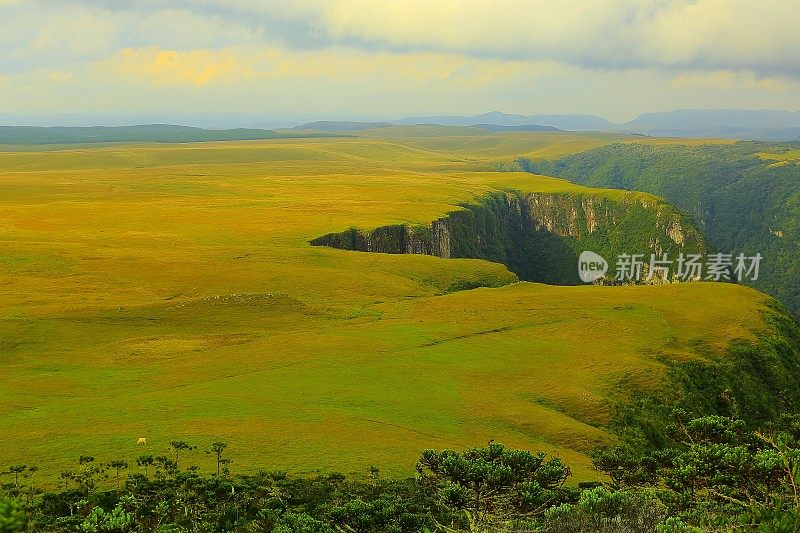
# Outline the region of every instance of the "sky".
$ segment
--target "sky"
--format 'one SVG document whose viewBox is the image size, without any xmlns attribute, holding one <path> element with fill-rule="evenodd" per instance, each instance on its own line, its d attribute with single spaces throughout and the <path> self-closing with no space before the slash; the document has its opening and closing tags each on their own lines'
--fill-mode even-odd
<svg viewBox="0 0 800 533">
<path fill-rule="evenodd" d="M 50 115 L 76 113 L 164 114 L 187 113 L 255 113 L 341 119 L 350 117 L 382 119 L 431 114 L 475 114 L 493 110 L 524 114 L 551 113 L 593 113 L 618 122 L 632 119 L 641 113 L 682 108 L 800 109 L 800 3 L 796 0 L 291 0 L 148 0 L 44 1 L 0 0 L 0 114 Z"/>
</svg>

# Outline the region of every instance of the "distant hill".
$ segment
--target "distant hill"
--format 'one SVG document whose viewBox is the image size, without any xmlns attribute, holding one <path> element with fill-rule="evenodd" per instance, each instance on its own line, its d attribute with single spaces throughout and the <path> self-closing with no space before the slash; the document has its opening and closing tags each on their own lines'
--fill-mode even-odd
<svg viewBox="0 0 800 533">
<path fill-rule="evenodd" d="M 800 127 L 800 111 L 794 112 L 775 110 L 700 109 L 682 109 L 665 112 L 645 113 L 622 126 L 634 128 L 685 129 L 715 129 L 736 128 L 743 129 Z"/>
<path fill-rule="evenodd" d="M 320 135 L 280 132 L 258 129 L 236 129 L 210 130 L 194 127 L 160 124 L 110 127 L 99 126 L 76 127 L 0 126 L 0 144 L 22 145 L 27 144 L 61 144 L 115 142 L 164 142 L 168 143 L 239 140 L 257 140 L 290 137 L 307 137 Z"/>
<path fill-rule="evenodd" d="M 380 128 L 392 126 L 392 124 L 387 122 L 369 122 L 347 121 L 315 121 L 299 125 L 290 129 L 295 130 L 333 131 L 355 131 L 369 129 Z"/>
<path fill-rule="evenodd" d="M 401 125 L 471 126 L 490 131 L 595 131 L 671 137 L 702 138 L 726 138 L 739 140 L 800 141 L 800 111 L 715 109 L 682 109 L 664 112 L 646 113 L 629 122 L 615 123 L 598 116 L 586 114 L 552 114 L 520 115 L 496 111 L 475 115 L 439 115 L 408 117 L 390 121 L 357 120 L 363 117 L 353 116 L 353 120 L 325 120 L 302 122 L 278 122 L 258 114 L 228 114 L 186 115 L 186 121 L 197 126 L 182 126 L 166 124 L 150 124 L 130 126 L 0 126 L 0 144 L 41 144 L 115 142 L 188 142 L 234 140 L 250 140 L 291 137 L 341 136 L 351 132 Z M 24 116 L 0 115 L 0 123 L 19 124 L 21 120 L 31 120 L 30 124 L 56 124 L 80 119 L 80 124 L 93 119 L 97 125 L 129 118 L 90 115 L 85 117 L 40 117 L 35 120 Z M 250 124 L 257 127 L 212 129 L 217 126 L 236 126 Z M 263 129 L 264 127 L 289 129 Z"/>
<path fill-rule="evenodd" d="M 427 124 L 462 126 L 476 125 L 485 129 L 489 126 L 497 127 L 523 126 L 532 124 L 570 131 L 595 131 L 629 133 L 656 136 L 700 138 L 705 137 L 729 138 L 743 140 L 761 140 L 780 141 L 800 139 L 800 111 L 713 109 L 683 109 L 673 111 L 643 114 L 631 121 L 624 123 L 615 123 L 594 115 L 582 114 L 554 114 L 524 115 L 510 114 L 496 111 L 472 116 L 444 115 L 409 117 L 394 121 L 402 125 Z"/>
<path fill-rule="evenodd" d="M 616 124 L 598 116 L 586 114 L 555 114 L 543 115 L 532 115 L 528 117 L 528 122 L 550 126 L 564 130 L 577 131 L 608 131 L 617 128 Z"/>
<path fill-rule="evenodd" d="M 632 121 L 619 126 L 623 131 L 641 133 L 656 136 L 687 137 L 717 137 L 747 140 L 800 140 L 800 111 L 793 112 L 776 110 L 695 109 L 683 109 L 665 112 L 643 114 Z"/>
<path fill-rule="evenodd" d="M 530 124 L 514 126 L 506 126 L 491 124 L 474 124 L 473 127 L 493 132 L 512 131 L 526 131 L 530 132 L 541 131 L 547 131 L 551 132 L 564 130 L 550 126 L 546 126 L 534 124 Z"/>
<path fill-rule="evenodd" d="M 433 116 L 411 117 L 400 119 L 394 122 L 405 125 L 430 124 L 466 126 L 479 124 L 483 125 L 490 124 L 498 126 L 523 126 L 532 124 L 565 130 L 578 131 L 606 131 L 619 126 L 598 116 L 582 114 L 550 115 L 517 115 L 494 111 L 487 113 L 471 116 L 455 116 L 447 115 Z"/>
<path fill-rule="evenodd" d="M 0 113 L 0 125 L 15 126 L 35 126 L 48 127 L 55 126 L 78 127 L 104 126 L 111 127 L 154 124 L 164 124 L 181 125 L 207 129 L 232 129 L 236 128 L 255 129 L 282 129 L 291 128 L 299 124 L 316 120 L 378 120 L 374 117 L 348 116 L 322 116 L 309 113 L 284 113 L 242 112 L 234 113 L 211 111 L 196 113 L 179 112 L 143 113 L 106 113 L 98 112 L 35 114 Z"/>
</svg>

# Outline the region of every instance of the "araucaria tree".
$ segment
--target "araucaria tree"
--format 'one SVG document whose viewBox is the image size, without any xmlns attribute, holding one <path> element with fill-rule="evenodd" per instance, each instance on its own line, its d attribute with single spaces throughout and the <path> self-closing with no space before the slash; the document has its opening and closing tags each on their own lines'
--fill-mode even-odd
<svg viewBox="0 0 800 533">
<path fill-rule="evenodd" d="M 573 499 L 575 495 L 572 490 L 563 487 L 564 482 L 571 474 L 570 470 L 559 458 L 549 457 L 543 452 L 534 453 L 520 450 L 508 450 L 500 443 L 490 443 L 487 447 L 470 449 L 462 453 L 451 450 L 439 451 L 427 450 L 422 453 L 416 468 L 422 481 L 435 493 L 442 506 L 463 510 L 478 528 L 499 527 L 499 522 L 533 519 L 550 507 Z"/>
</svg>

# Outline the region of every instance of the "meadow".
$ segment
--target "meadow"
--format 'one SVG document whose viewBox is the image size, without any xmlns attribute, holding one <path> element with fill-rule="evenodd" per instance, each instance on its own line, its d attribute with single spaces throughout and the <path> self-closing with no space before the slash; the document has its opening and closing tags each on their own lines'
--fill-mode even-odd
<svg viewBox="0 0 800 533">
<path fill-rule="evenodd" d="M 201 452 L 216 440 L 226 441 L 236 465 L 293 471 L 361 471 L 371 464 L 392 475 L 410 474 L 420 450 L 477 446 L 494 439 L 509 446 L 553 452 L 575 467 L 575 480 L 596 479 L 587 452 L 614 439 L 605 426 L 620 384 L 659 387 L 663 356 L 683 361 L 697 356 L 697 345 L 720 354 L 733 339 L 753 337 L 768 297 L 737 285 L 704 283 L 638 287 L 559 287 L 520 282 L 502 265 L 476 260 L 351 252 L 310 246 L 307 241 L 329 232 L 391 224 L 428 222 L 489 191 L 506 189 L 618 196 L 640 193 L 583 188 L 558 179 L 493 169 L 518 157 L 561 156 L 610 143 L 643 141 L 606 134 L 524 133 L 483 134 L 463 129 L 412 127 L 366 131 L 356 138 L 276 140 L 175 145 L 153 144 L 36 148 L 4 147 L 0 154 L 0 466 L 27 462 L 52 475 L 82 455 L 133 460 L 139 453 L 165 453 L 172 439 L 199 446 L 189 459 L 209 470 L 214 460 Z M 459 281 L 483 288 L 447 293 Z M 147 449 L 136 446 L 137 437 L 147 437 Z"/>
</svg>

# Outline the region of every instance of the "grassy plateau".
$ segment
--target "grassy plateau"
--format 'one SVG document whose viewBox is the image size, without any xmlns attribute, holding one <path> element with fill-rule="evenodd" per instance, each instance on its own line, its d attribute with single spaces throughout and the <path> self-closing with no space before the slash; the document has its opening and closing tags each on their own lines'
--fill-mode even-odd
<svg viewBox="0 0 800 533">
<path fill-rule="evenodd" d="M 770 299 L 754 290 L 730 284 L 698 283 L 660 286 L 560 287 L 520 282 L 502 265 L 479 260 L 352 252 L 310 246 L 307 241 L 330 232 L 392 224 L 425 224 L 488 192 L 505 189 L 621 196 L 641 193 L 583 188 L 558 179 L 494 169 L 516 158 L 556 157 L 612 143 L 645 141 L 616 135 L 551 133 L 486 134 L 466 128 L 412 127 L 363 131 L 358 138 L 284 139 L 176 145 L 148 144 L 38 148 L 5 147 L 0 154 L 0 466 L 29 463 L 52 475 L 82 454 L 131 460 L 141 453 L 165 453 L 171 439 L 200 446 L 185 459 L 211 469 L 212 459 L 201 452 L 214 441 L 225 440 L 236 465 L 298 472 L 361 469 L 372 464 L 391 474 L 410 474 L 420 449 L 463 448 L 496 440 L 509 446 L 553 452 L 575 467 L 575 480 L 596 478 L 587 452 L 614 439 L 605 427 L 619 382 L 658 388 L 664 367 L 660 357 L 684 360 L 696 357 L 696 345 L 721 353 L 732 339 L 750 337 L 762 324 L 760 312 Z M 448 293 L 460 281 L 482 288 Z M 136 446 L 138 436 L 148 439 L 146 448 Z"/>
</svg>

